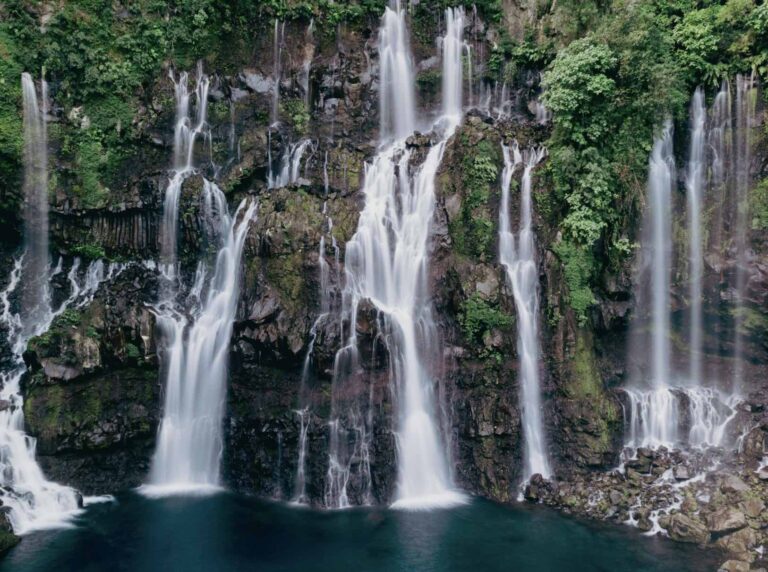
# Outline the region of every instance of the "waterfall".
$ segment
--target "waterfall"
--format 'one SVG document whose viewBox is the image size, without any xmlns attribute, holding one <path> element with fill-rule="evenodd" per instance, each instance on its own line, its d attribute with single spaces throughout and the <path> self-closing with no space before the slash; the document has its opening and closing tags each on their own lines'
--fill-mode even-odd
<svg viewBox="0 0 768 572">
<path fill-rule="evenodd" d="M 680 372 L 672 371 L 670 354 L 671 222 L 672 205 L 669 196 L 674 183 L 671 139 L 666 136 L 655 143 L 649 169 L 649 209 L 646 218 L 646 268 L 651 274 L 651 390 L 634 386 L 626 389 L 627 402 L 628 446 L 633 447 L 683 444 L 693 447 L 722 446 L 728 424 L 735 416 L 740 397 L 743 362 L 743 321 L 748 249 L 747 238 L 751 152 L 750 131 L 753 126 L 755 77 L 736 76 L 736 101 L 731 96 L 731 84 L 724 80 L 707 115 L 703 90 L 695 90 L 691 104 L 690 144 L 685 179 L 688 234 L 689 306 L 689 369 L 686 382 L 674 384 Z M 733 316 L 733 371 L 730 392 L 723 389 L 724 379 L 704 379 L 702 361 L 703 357 L 704 301 L 702 281 L 707 251 L 716 252 L 716 265 L 727 259 L 729 247 L 736 260 L 736 281 L 731 308 Z M 713 220 L 708 226 L 709 240 L 703 240 L 702 215 L 707 208 Z M 687 435 L 681 432 L 683 422 L 688 424 Z"/>
<path fill-rule="evenodd" d="M 39 327 L 50 319 L 49 267 L 48 208 L 48 152 L 47 129 L 45 117 L 47 110 L 47 83 L 41 79 L 41 107 L 39 106 L 34 82 L 29 73 L 22 73 L 24 143 L 23 154 L 24 163 L 23 210 L 25 253 L 21 279 L 23 312 L 24 321 L 23 326 L 25 336 L 30 337 L 36 334 Z"/>
<path fill-rule="evenodd" d="M 652 334 L 652 385 L 656 390 L 666 388 L 670 381 L 670 350 L 669 346 L 670 330 L 671 238 L 671 221 L 672 203 L 671 199 L 674 181 L 674 160 L 672 140 L 672 122 L 667 120 L 662 135 L 654 143 L 649 165 L 648 191 L 649 195 L 649 214 L 651 230 L 651 241 L 649 247 L 649 255 L 651 268 Z M 664 420 L 659 420 L 661 432 L 659 436 L 671 435 L 671 429 L 668 433 Z"/>
<path fill-rule="evenodd" d="M 217 253 L 211 265 L 202 260 L 198 262 L 194 280 L 181 308 L 175 289 L 162 292 L 156 309 L 157 327 L 164 344 L 161 361 L 165 379 L 164 408 L 150 474 L 150 486 L 142 488 L 147 495 L 154 495 L 215 488 L 219 485 L 220 458 L 222 451 L 222 423 L 226 391 L 227 368 L 231 334 L 239 295 L 240 263 L 248 230 L 256 212 L 255 203 L 244 199 L 231 216 L 224 194 L 213 182 L 203 179 L 203 190 L 200 202 L 202 229 L 207 240 L 217 246 Z M 197 136 L 205 134 L 208 81 L 199 65 L 196 91 L 198 108 L 196 121 L 192 127 L 189 117 L 189 96 L 186 89 L 187 76 L 183 73 L 176 85 L 177 120 L 174 141 L 174 171 L 167 190 L 161 235 L 164 239 L 166 276 L 175 277 L 178 209 L 178 197 L 183 181 L 194 172 L 194 147 Z"/>
<path fill-rule="evenodd" d="M 160 233 L 160 252 L 161 268 L 167 280 L 172 281 L 176 279 L 177 268 L 178 204 L 183 183 L 194 171 L 194 154 L 196 141 L 204 132 L 207 126 L 206 122 L 209 79 L 202 71 L 202 65 L 198 64 L 195 92 L 197 111 L 194 122 L 189 115 L 190 99 L 191 94 L 187 91 L 188 73 L 182 72 L 177 82 L 171 72 L 170 77 L 175 86 L 176 120 L 174 129 L 173 170 L 166 189 Z M 169 292 L 169 297 L 174 294 Z"/>
<path fill-rule="evenodd" d="M 25 434 L 23 404 L 20 384 L 26 368 L 23 358 L 29 339 L 46 332 L 57 313 L 51 309 L 50 277 L 60 270 L 60 266 L 51 272 L 48 245 L 48 174 L 46 112 L 47 91 L 45 80 L 41 81 L 42 110 L 38 104 L 34 82 L 29 74 L 25 73 L 21 77 L 24 115 L 24 201 L 23 212 L 25 247 L 24 254 L 14 262 L 6 290 L 0 293 L 0 318 L 11 353 L 9 366 L 0 372 L 0 454 L 0 503 L 10 511 L 8 515 L 14 532 L 21 534 L 36 529 L 63 525 L 79 508 L 79 496 L 74 489 L 48 481 L 36 461 L 36 440 Z M 20 313 L 13 312 L 11 298 L 15 293 L 21 298 Z"/>
<path fill-rule="evenodd" d="M 517 315 L 517 344 L 519 367 L 520 401 L 522 406 L 522 421 L 525 446 L 523 479 L 527 482 L 536 472 L 547 478 L 552 475 L 546 448 L 546 441 L 541 412 L 540 366 L 538 268 L 535 253 L 535 243 L 532 221 L 531 175 L 533 169 L 545 155 L 545 148 L 527 150 L 522 157 L 515 143 L 512 157 L 508 146 L 502 146 L 505 165 L 502 175 L 502 194 L 499 219 L 499 251 L 500 261 L 506 271 L 508 281 L 512 289 Z M 509 188 L 514 170 L 522 163 L 524 167 L 521 192 L 520 219 L 517 240 L 512 232 L 510 225 Z"/>
<path fill-rule="evenodd" d="M 256 206 L 243 200 L 233 216 L 229 215 L 225 196 L 215 184 L 204 181 L 204 198 L 215 202 L 214 217 L 221 243 L 208 284 L 206 266 L 201 262 L 197 268 L 190 319 L 175 312 L 160 312 L 157 317 L 158 327 L 166 337 L 167 343 L 164 356 L 166 375 L 164 410 L 149 483 L 159 486 L 158 493 L 218 486 L 220 458 L 222 451 L 222 423 L 226 389 L 228 354 L 239 292 L 240 262 L 249 225 L 255 215 Z M 200 294 L 207 286 L 207 295 Z"/>
<path fill-rule="evenodd" d="M 748 257 L 749 196 L 752 137 L 752 131 L 754 124 L 756 91 L 756 79 L 754 73 L 749 77 L 739 74 L 736 78 L 736 121 L 733 140 L 735 179 L 734 206 L 735 214 L 734 219 L 735 229 L 733 235 L 737 261 L 734 316 L 734 359 L 733 392 L 737 393 L 743 390 L 744 329 L 745 309 L 744 299 L 746 294 L 746 272 Z"/>
<path fill-rule="evenodd" d="M 686 178 L 686 188 L 688 219 L 689 260 L 690 332 L 689 340 L 690 364 L 690 383 L 695 386 L 702 385 L 702 329 L 703 325 L 702 304 L 703 251 L 701 221 L 701 214 L 706 171 L 705 156 L 705 131 L 706 115 L 703 90 L 697 87 L 691 103 L 691 136 Z"/>
<path fill-rule="evenodd" d="M 300 176 L 301 161 L 305 152 L 312 144 L 311 139 L 306 139 L 297 143 L 288 145 L 281 158 L 279 170 L 275 174 L 270 167 L 267 184 L 269 189 L 280 188 L 296 184 Z"/>
<path fill-rule="evenodd" d="M 629 429 L 627 445 L 634 448 L 641 446 L 655 447 L 663 445 L 671 448 L 677 441 L 678 425 L 678 399 L 671 387 L 670 362 L 670 302 L 672 243 L 672 194 L 675 176 L 672 123 L 669 119 L 665 124 L 661 135 L 655 140 L 649 162 L 648 189 L 648 201 L 645 215 L 641 275 L 650 274 L 650 357 L 651 365 L 649 389 L 639 388 L 624 389 L 628 400 Z"/>
<path fill-rule="evenodd" d="M 342 397 L 350 377 L 358 368 L 356 329 L 358 307 L 364 301 L 373 304 L 379 315 L 379 325 L 386 332 L 392 388 L 397 410 L 395 433 L 398 457 L 398 474 L 396 500 L 392 506 L 399 508 L 427 508 L 464 502 L 464 497 L 454 489 L 445 446 L 439 429 L 437 401 L 429 365 L 438 360 L 435 328 L 427 285 L 429 237 L 434 208 L 435 177 L 447 143 L 461 119 L 461 49 L 464 14 L 461 9 L 446 10 L 446 21 L 450 25 L 444 38 L 443 77 L 452 78 L 444 84 L 451 92 L 442 95 L 449 114 L 440 118 L 434 126 L 440 134 L 440 141 L 431 147 L 424 162 L 414 175 L 409 174 L 410 151 L 404 141 L 415 130 L 414 80 L 405 14 L 398 1 L 385 10 L 379 35 L 380 75 L 381 150 L 365 168 L 364 188 L 365 205 L 360 215 L 357 231 L 347 245 L 342 313 L 350 318 L 346 345 L 336 354 L 330 430 L 329 468 L 326 483 L 326 504 L 339 507 L 348 506 L 347 484 L 350 478 L 350 459 L 361 451 L 367 460 L 371 418 L 359 424 L 365 417 L 359 405 L 347 413 L 355 432 L 354 451 L 349 451 L 347 433 L 343 426 Z M 368 460 L 363 466 L 370 482 Z"/>
<path fill-rule="evenodd" d="M 54 319 L 70 307 L 81 308 L 91 302 L 101 283 L 114 279 L 126 266 L 111 262 L 105 275 L 102 260 L 93 261 L 80 278 L 80 258 L 75 258 L 67 277 L 70 287 L 70 294 L 55 311 L 51 311 L 39 321 L 29 323 L 29 319 L 40 320 L 27 314 L 23 301 L 25 255 L 15 260 L 6 289 L 0 293 L 0 324 L 6 333 L 11 352 L 9 367 L 0 372 L 0 404 L 5 405 L 0 410 L 0 500 L 3 506 L 8 508 L 11 525 L 15 533 L 22 534 L 43 528 L 66 526 L 69 519 L 77 514 L 80 504 L 80 495 L 72 488 L 48 481 L 36 461 L 36 439 L 25 434 L 23 406 L 20 384 L 26 368 L 23 358 L 30 337 L 46 333 Z M 12 299 L 16 296 L 22 298 L 21 314 L 12 311 Z M 62 260 L 53 271 L 44 270 L 47 279 L 60 272 Z M 50 309 L 50 297 L 43 302 Z"/>
<path fill-rule="evenodd" d="M 386 7 L 379 33 L 380 85 L 380 128 L 382 141 L 391 138 L 398 140 L 408 137 L 415 130 L 415 108 L 414 81 L 408 31 L 405 19 L 405 10 L 400 7 L 400 0 L 394 0 L 394 9 Z"/>
<path fill-rule="evenodd" d="M 280 88 L 282 70 L 281 69 L 281 59 L 283 40 L 285 28 L 285 23 L 275 20 L 274 24 L 273 49 L 273 75 L 271 116 L 270 120 L 272 125 L 279 123 L 279 110 Z"/>
<path fill-rule="evenodd" d="M 464 14 L 463 9 L 449 9 L 445 11 L 446 33 L 442 40 L 443 71 L 442 76 L 442 94 L 443 98 L 442 107 L 443 116 L 461 116 L 462 110 L 463 70 L 462 55 L 466 54 L 469 61 L 471 61 L 471 53 L 469 45 L 463 40 Z"/>
</svg>

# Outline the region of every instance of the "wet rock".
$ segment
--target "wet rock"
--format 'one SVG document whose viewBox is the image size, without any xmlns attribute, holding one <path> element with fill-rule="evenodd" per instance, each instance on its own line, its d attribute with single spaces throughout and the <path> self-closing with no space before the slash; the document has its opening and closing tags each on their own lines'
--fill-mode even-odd
<svg viewBox="0 0 768 572">
<path fill-rule="evenodd" d="M 652 460 L 648 457 L 642 456 L 638 456 L 638 458 L 627 461 L 626 467 L 635 471 L 639 473 L 646 473 L 650 472 Z"/>
<path fill-rule="evenodd" d="M 624 504 L 624 495 L 616 490 L 611 490 L 609 493 L 609 499 L 612 505 L 617 506 L 615 505 L 620 505 Z"/>
<path fill-rule="evenodd" d="M 764 510 L 765 506 L 762 500 L 755 498 L 749 498 L 742 502 L 739 506 L 740 510 L 744 512 L 747 517 L 754 518 L 758 518 Z"/>
<path fill-rule="evenodd" d="M 0 556 L 18 543 L 21 539 L 13 533 L 8 513 L 11 509 L 8 507 L 0 506 Z"/>
<path fill-rule="evenodd" d="M 541 474 L 536 473 L 531 478 L 529 484 L 525 487 L 524 496 L 528 501 L 537 502 L 541 500 L 545 492 L 544 489 L 546 485 L 546 481 Z"/>
<path fill-rule="evenodd" d="M 674 476 L 677 481 L 684 481 L 690 479 L 691 475 L 688 467 L 684 465 L 679 465 L 674 467 L 673 472 Z"/>
<path fill-rule="evenodd" d="M 715 545 L 737 556 L 739 560 L 753 560 L 754 556 L 750 554 L 751 549 L 755 547 L 758 542 L 756 532 L 752 529 L 747 527 L 730 534 L 721 537 L 716 540 Z"/>
<path fill-rule="evenodd" d="M 724 563 L 718 568 L 718 572 L 749 572 L 750 568 L 749 563 L 738 560 L 729 560 Z"/>
<path fill-rule="evenodd" d="M 737 475 L 727 474 L 722 477 L 722 479 L 720 487 L 723 492 L 729 493 L 741 493 L 749 491 L 749 486 L 741 479 Z"/>
<path fill-rule="evenodd" d="M 666 529 L 670 537 L 674 540 L 681 542 L 690 543 L 703 544 L 709 541 L 710 535 L 706 526 L 702 523 L 692 518 L 681 513 L 677 513 L 668 518 Z"/>
<path fill-rule="evenodd" d="M 719 534 L 740 529 L 747 525 L 746 519 L 744 513 L 736 509 L 728 507 L 724 507 L 716 511 L 705 515 L 705 520 L 709 531 L 715 533 Z"/>
</svg>

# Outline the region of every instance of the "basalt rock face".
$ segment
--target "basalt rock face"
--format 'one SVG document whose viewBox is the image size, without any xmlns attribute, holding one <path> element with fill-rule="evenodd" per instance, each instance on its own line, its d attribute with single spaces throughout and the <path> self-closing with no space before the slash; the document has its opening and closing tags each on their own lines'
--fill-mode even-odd
<svg viewBox="0 0 768 572">
<path fill-rule="evenodd" d="M 339 313 L 345 280 L 344 247 L 356 230 L 366 161 L 373 156 L 378 135 L 378 58 L 372 26 L 341 27 L 335 43 L 309 35 L 305 26 L 285 25 L 280 81 L 279 125 L 272 126 L 273 49 L 271 33 L 257 36 L 244 65 L 234 73 L 210 73 L 209 117 L 211 145 L 199 143 L 195 162 L 201 172 L 186 180 L 181 194 L 179 252 L 186 283 L 206 245 L 201 236 L 198 198 L 204 173 L 225 191 L 232 211 L 244 197 L 259 201 L 257 219 L 252 223 L 243 255 L 240 294 L 232 338 L 222 474 L 227 486 L 280 500 L 295 498 L 302 420 L 298 412 L 306 406 L 306 494 L 312 504 L 325 505 L 335 356 L 355 327 L 361 360 L 354 381 L 340 393 L 341 401 L 371 403 L 370 500 L 354 458 L 348 489 L 351 503 L 392 501 L 396 484 L 395 418 L 383 321 L 369 305 L 360 307 L 357 324 L 342 323 Z M 38 439 L 38 458 L 49 477 L 93 494 L 135 486 L 146 480 L 162 408 L 162 347 L 151 306 L 157 302 L 157 269 L 141 262 L 157 259 L 162 208 L 172 154 L 173 84 L 165 75 L 148 88 L 149 99 L 136 117 L 142 151 L 119 171 L 116 185 L 100 205 L 87 204 L 64 180 L 52 203 L 52 241 L 68 267 L 86 250 L 132 264 L 100 289 L 91 303 L 55 323 L 50 332 L 30 343 L 25 391 L 28 432 Z M 516 104 L 511 117 L 472 110 L 447 146 L 437 181 L 429 275 L 440 348 L 436 388 L 457 486 L 467 491 L 507 503 L 519 494 L 523 451 L 514 300 L 497 253 L 502 144 L 517 140 L 521 149 L 545 143 L 550 128 L 537 123 L 528 109 L 539 86 L 522 80 L 512 97 Z M 627 340 L 633 305 L 630 264 L 604 273 L 587 321 L 579 322 L 568 302 L 568 283 L 556 247 L 560 241 L 557 214 L 546 210 L 551 189 L 544 161 L 534 176 L 534 204 L 539 272 L 544 417 L 554 469 L 567 485 L 556 491 L 538 480 L 531 498 L 578 512 L 589 500 L 576 485 L 618 464 L 624 433 L 619 387 L 628 379 Z M 766 363 L 766 298 L 765 234 L 753 233 L 747 283 L 752 319 L 749 352 L 753 378 Z M 435 108 L 440 77 L 432 43 L 438 28 L 428 30 L 414 48 L 422 108 Z M 267 174 L 277 169 L 288 147 L 310 137 L 297 178 L 288 188 L 267 189 Z M 670 534 L 702 542 L 709 526 L 687 513 L 669 520 Z M 320 239 L 324 236 L 331 312 L 321 318 Z M 629 493 L 611 480 L 606 495 L 624 518 L 630 515 Z M 709 261 L 709 276 L 729 284 L 736 260 Z M 750 431 L 743 442 L 754 463 L 763 455 L 763 429 Z M 414 170 L 425 156 L 430 134 L 410 139 Z M 478 48 L 489 49 L 494 34 L 473 20 L 472 29 Z M 766 401 L 757 389 L 745 418 L 751 420 Z M 57 298 L 67 297 L 66 271 L 56 280 Z M 519 220 L 519 192 L 511 192 L 512 221 Z M 684 280 L 677 281 L 676 298 L 684 305 Z M 56 118 L 83 122 L 82 116 Z"/>
<path fill-rule="evenodd" d="M 25 356 L 30 372 L 25 381 L 25 417 L 29 433 L 37 439 L 38 458 L 47 475 L 59 481 L 70 483 L 87 495 L 139 485 L 143 480 L 153 448 L 158 421 L 159 387 L 157 383 L 158 362 L 156 353 L 154 316 L 146 304 L 154 295 L 154 276 L 140 265 L 131 265 L 103 287 L 84 309 L 69 309 L 55 320 L 48 332 L 31 340 Z"/>
</svg>

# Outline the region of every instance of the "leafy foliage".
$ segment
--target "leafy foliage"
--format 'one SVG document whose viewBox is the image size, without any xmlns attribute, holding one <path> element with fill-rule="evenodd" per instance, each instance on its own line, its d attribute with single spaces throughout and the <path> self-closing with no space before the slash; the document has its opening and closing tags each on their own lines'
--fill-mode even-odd
<svg viewBox="0 0 768 572">
<path fill-rule="evenodd" d="M 466 339 L 480 344 L 484 335 L 493 329 L 509 327 L 512 322 L 512 318 L 481 298 L 478 294 L 474 294 L 463 302 L 459 314 L 459 322 L 462 328 L 462 331 Z"/>
</svg>

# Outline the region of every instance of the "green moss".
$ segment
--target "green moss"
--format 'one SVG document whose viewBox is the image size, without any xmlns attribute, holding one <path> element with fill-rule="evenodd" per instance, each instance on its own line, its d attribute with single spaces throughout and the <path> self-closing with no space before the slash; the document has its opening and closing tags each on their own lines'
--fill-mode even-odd
<svg viewBox="0 0 768 572">
<path fill-rule="evenodd" d="M 581 330 L 576 333 L 575 346 L 568 367 L 568 377 L 564 389 L 568 398 L 575 400 L 580 403 L 579 409 L 584 412 L 589 425 L 589 432 L 582 435 L 583 441 L 589 452 L 600 455 L 611 450 L 611 442 L 620 420 L 620 412 L 616 404 L 607 396 L 594 354 L 591 336 L 585 330 Z"/>
<path fill-rule="evenodd" d="M 569 382 L 566 388 L 569 397 L 580 399 L 599 397 L 603 394 L 602 380 L 596 365 L 595 360 L 591 346 L 587 342 L 586 335 L 582 333 L 577 333 L 575 347 L 570 363 L 570 371 Z"/>
<path fill-rule="evenodd" d="M 749 206 L 752 219 L 752 230 L 764 230 L 768 229 L 768 179 L 764 179 L 753 189 L 750 195 L 750 204 Z"/>
</svg>

